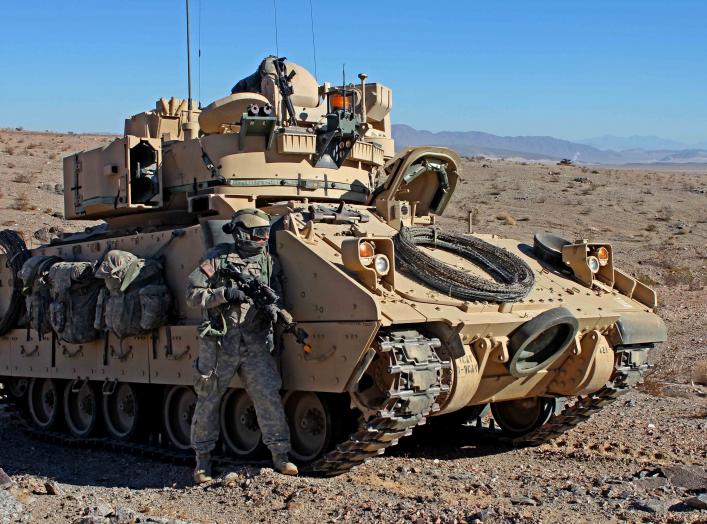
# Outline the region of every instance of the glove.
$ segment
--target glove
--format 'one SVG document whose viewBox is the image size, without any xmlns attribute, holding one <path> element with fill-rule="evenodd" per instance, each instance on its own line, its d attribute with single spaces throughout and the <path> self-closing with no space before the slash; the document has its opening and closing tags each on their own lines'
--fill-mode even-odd
<svg viewBox="0 0 707 524">
<path fill-rule="evenodd" d="M 268 317 L 269 320 L 273 323 L 277 322 L 278 318 L 278 313 L 279 309 L 275 304 L 271 304 L 264 308 L 264 311 Z"/>
<path fill-rule="evenodd" d="M 244 292 L 239 289 L 235 287 L 227 287 L 224 292 L 224 296 L 229 303 L 242 303 L 247 301 L 247 297 Z"/>
</svg>

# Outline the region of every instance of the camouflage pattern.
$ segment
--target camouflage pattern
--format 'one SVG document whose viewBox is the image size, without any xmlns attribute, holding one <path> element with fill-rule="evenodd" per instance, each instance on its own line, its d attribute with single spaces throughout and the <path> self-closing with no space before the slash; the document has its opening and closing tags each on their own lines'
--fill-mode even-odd
<svg viewBox="0 0 707 524">
<path fill-rule="evenodd" d="M 23 281 L 22 293 L 26 296 L 27 317 L 31 328 L 38 332 L 40 336 L 51 332 L 50 311 L 51 297 L 50 288 L 47 281 L 49 268 L 62 260 L 55 256 L 37 255 L 27 259 L 18 273 L 18 277 Z"/>
<path fill-rule="evenodd" d="M 167 323 L 171 302 L 171 295 L 164 281 L 162 264 L 154 258 L 140 258 L 128 252 L 119 250 L 111 250 L 105 256 L 95 273 L 96 278 L 103 280 L 105 285 L 97 304 L 94 326 L 98 329 L 106 328 L 120 338 L 144 334 Z"/>
<path fill-rule="evenodd" d="M 97 305 L 97 300 L 103 283 L 94 277 L 93 266 L 92 262 L 58 262 L 49 269 L 48 277 L 52 299 L 49 310 L 51 324 L 59 339 L 71 343 L 85 343 L 99 338 L 99 333 L 94 327 L 94 317 Z"/>
<path fill-rule="evenodd" d="M 190 274 L 186 300 L 190 306 L 203 308 L 205 320 L 198 358 L 194 364 L 194 385 L 198 398 L 193 418 L 191 437 L 192 446 L 197 453 L 207 453 L 214 449 L 220 431 L 219 410 L 221 401 L 233 376 L 237 372 L 254 404 L 264 444 L 274 453 L 287 453 L 290 449 L 289 431 L 279 393 L 282 384 L 272 353 L 274 343 L 272 321 L 247 303 L 229 304 L 223 295 L 229 283 L 219 277 L 218 269 L 229 263 L 237 264 L 244 273 L 254 275 L 277 289 L 277 278 L 273 278 L 273 263 L 267 252 L 244 259 L 237 255 L 230 244 L 221 244 L 208 251 L 201 265 Z"/>
</svg>

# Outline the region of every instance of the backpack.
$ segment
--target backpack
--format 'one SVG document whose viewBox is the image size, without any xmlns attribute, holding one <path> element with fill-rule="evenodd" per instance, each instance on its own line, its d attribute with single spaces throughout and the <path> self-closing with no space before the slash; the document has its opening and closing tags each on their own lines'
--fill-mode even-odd
<svg viewBox="0 0 707 524">
<path fill-rule="evenodd" d="M 93 264 L 89 262 L 57 262 L 50 267 L 48 275 L 52 300 L 49 309 L 50 322 L 59 339 L 63 340 L 69 343 L 84 343 L 98 339 L 100 334 L 94 327 L 94 319 L 98 298 L 103 282 L 94 277 Z"/>
<path fill-rule="evenodd" d="M 140 258 L 128 252 L 119 250 L 110 250 L 95 272 L 95 277 L 104 280 L 105 286 L 101 291 L 98 299 L 94 323 L 95 329 L 106 329 L 120 338 L 145 334 L 168 323 L 172 298 L 163 278 L 163 267 L 160 261 L 154 258 Z"/>
<path fill-rule="evenodd" d="M 28 258 L 18 273 L 19 278 L 23 281 L 22 293 L 26 296 L 28 327 L 36 330 L 41 341 L 42 335 L 51 332 L 50 311 L 51 298 L 48 274 L 53 265 L 62 261 L 60 257 L 41 255 Z"/>
</svg>

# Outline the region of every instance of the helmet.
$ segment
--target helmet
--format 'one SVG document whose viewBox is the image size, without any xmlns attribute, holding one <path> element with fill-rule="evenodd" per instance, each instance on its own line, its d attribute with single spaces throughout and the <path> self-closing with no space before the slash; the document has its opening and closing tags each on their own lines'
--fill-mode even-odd
<svg viewBox="0 0 707 524">
<path fill-rule="evenodd" d="M 236 234 L 236 229 L 247 230 L 255 230 L 270 229 L 270 216 L 264 212 L 257 209 L 249 208 L 240 210 L 234 214 L 230 222 L 229 222 L 223 226 L 223 232 L 230 234 Z"/>
<path fill-rule="evenodd" d="M 232 234 L 235 240 L 237 248 L 244 254 L 256 254 L 261 251 L 269 237 L 270 229 L 270 216 L 264 212 L 253 208 L 249 208 L 240 210 L 234 214 L 230 222 L 222 226 L 225 233 Z"/>
</svg>

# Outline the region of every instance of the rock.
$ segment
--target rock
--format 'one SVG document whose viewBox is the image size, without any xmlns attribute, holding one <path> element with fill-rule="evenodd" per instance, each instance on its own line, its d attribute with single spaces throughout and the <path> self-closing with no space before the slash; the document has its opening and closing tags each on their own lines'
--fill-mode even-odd
<svg viewBox="0 0 707 524">
<path fill-rule="evenodd" d="M 111 520 L 107 517 L 93 516 L 85 516 L 78 520 L 76 524 L 111 524 Z"/>
<path fill-rule="evenodd" d="M 512 504 L 517 505 L 537 506 L 537 501 L 529 497 L 521 496 L 517 496 L 510 499 Z"/>
<path fill-rule="evenodd" d="M 56 482 L 50 480 L 45 482 L 44 486 L 47 494 L 57 496 L 62 496 L 63 492 Z"/>
<path fill-rule="evenodd" d="M 639 487 L 643 489 L 648 491 L 656 489 L 660 487 L 665 487 L 668 483 L 668 479 L 664 477 L 643 476 L 644 477 L 633 480 L 632 483 L 634 486 Z"/>
<path fill-rule="evenodd" d="M 51 236 L 48 228 L 44 227 L 37 230 L 33 233 L 34 238 L 35 238 L 41 242 L 48 242 L 51 238 Z"/>
<path fill-rule="evenodd" d="M 6 474 L 2 468 L 0 468 L 0 489 L 7 489 L 11 487 L 14 483 L 10 477 Z"/>
<path fill-rule="evenodd" d="M 489 518 L 497 516 L 497 513 L 495 509 L 491 507 L 487 507 L 480 510 L 468 518 L 471 522 L 476 521 L 483 522 Z"/>
<path fill-rule="evenodd" d="M 2 489 L 4 490 L 0 490 L 0 522 L 27 522 L 31 521 L 31 514 L 25 512 L 24 506 L 17 500 L 13 496 L 8 490 Z"/>
<path fill-rule="evenodd" d="M 678 486 L 690 490 L 707 490 L 707 473 L 703 467 L 692 465 L 674 465 L 661 467 L 660 471 L 674 486 Z"/>
<path fill-rule="evenodd" d="M 224 476 L 222 481 L 224 485 L 229 486 L 231 486 L 237 484 L 241 479 L 240 475 L 238 473 L 234 472 L 230 472 Z"/>
<path fill-rule="evenodd" d="M 86 516 L 106 517 L 113 514 L 113 507 L 108 504 L 102 503 L 98 503 L 97 505 L 89 508 L 85 508 L 83 514 Z"/>
<path fill-rule="evenodd" d="M 612 499 L 620 499 L 624 500 L 630 498 L 632 495 L 631 491 L 621 490 L 617 488 L 613 487 L 604 491 L 603 495 L 607 498 Z"/>
<path fill-rule="evenodd" d="M 633 501 L 632 507 L 637 510 L 655 514 L 661 514 L 667 512 L 667 506 L 659 499 L 648 499 L 650 500 Z"/>
<path fill-rule="evenodd" d="M 701 510 L 707 510 L 707 493 L 702 493 L 702 494 L 688 498 L 683 502 L 689 507 Z"/>
</svg>

